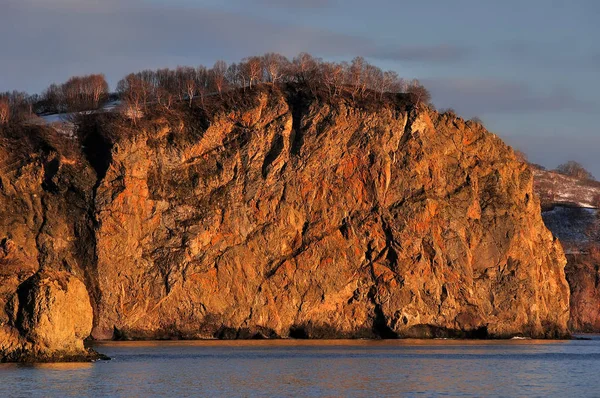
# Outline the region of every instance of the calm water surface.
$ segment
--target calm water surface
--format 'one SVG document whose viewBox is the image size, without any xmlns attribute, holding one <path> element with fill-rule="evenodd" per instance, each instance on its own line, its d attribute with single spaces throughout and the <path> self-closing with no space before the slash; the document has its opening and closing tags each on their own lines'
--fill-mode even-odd
<svg viewBox="0 0 600 398">
<path fill-rule="evenodd" d="M 110 356 L 114 360 L 89 364 L 53 364 L 29 366 L 0 364 L 0 397 L 122 396 L 127 397 L 172 396 L 291 396 L 562 396 L 600 396 L 600 338 L 588 341 L 455 341 L 451 340 L 347 341 L 238 341 L 102 343 L 95 346 L 98 350 Z"/>
</svg>

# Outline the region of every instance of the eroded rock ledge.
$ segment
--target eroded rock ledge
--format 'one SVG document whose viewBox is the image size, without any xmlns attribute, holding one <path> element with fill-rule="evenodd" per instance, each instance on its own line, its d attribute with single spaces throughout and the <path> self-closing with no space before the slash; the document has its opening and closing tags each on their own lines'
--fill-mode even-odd
<svg viewBox="0 0 600 398">
<path fill-rule="evenodd" d="M 4 131 L 0 161 L 0 240 L 11 244 L 0 255 L 3 343 L 7 347 L 30 333 L 9 312 L 23 282 L 41 267 L 73 275 L 84 283 L 88 293 L 61 293 L 63 302 L 92 302 L 94 339 L 124 338 L 425 337 L 561 337 L 568 334 L 569 290 L 564 276 L 565 254 L 541 221 L 539 200 L 533 194 L 531 169 L 516 160 L 512 150 L 478 124 L 418 108 L 399 95 L 376 103 L 359 104 L 348 98 L 314 99 L 297 90 L 262 87 L 212 105 L 211 111 L 184 110 L 159 113 L 133 125 L 114 116 L 92 117 L 82 128 L 83 151 L 74 145 L 65 149 L 44 136 L 16 149 L 15 138 Z M 74 320 L 70 333 L 80 339 L 88 332 L 87 321 Z"/>
</svg>

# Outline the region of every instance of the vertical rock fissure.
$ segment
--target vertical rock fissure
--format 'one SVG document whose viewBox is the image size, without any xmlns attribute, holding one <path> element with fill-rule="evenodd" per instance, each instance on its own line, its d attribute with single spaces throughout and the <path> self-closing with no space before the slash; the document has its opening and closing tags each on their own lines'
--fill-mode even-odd
<svg viewBox="0 0 600 398">
<path fill-rule="evenodd" d="M 102 299 L 102 293 L 99 284 L 98 257 L 97 239 L 96 232 L 100 228 L 96 214 L 96 205 L 98 190 L 110 166 L 112 159 L 112 153 L 113 145 L 105 136 L 101 134 L 97 125 L 97 121 L 95 118 L 89 121 L 94 122 L 79 126 L 79 134 L 83 154 L 90 165 L 94 169 L 96 176 L 96 180 L 91 192 L 88 205 L 85 225 L 82 229 L 87 239 L 82 236 L 78 246 L 82 253 L 81 259 L 83 267 L 85 283 L 91 301 L 93 312 L 93 327 L 97 326 L 99 321 L 99 306 Z"/>
<path fill-rule="evenodd" d="M 301 124 L 303 112 L 303 102 L 301 94 L 297 94 L 288 96 L 287 100 L 288 104 L 291 108 L 292 118 L 292 131 L 290 135 L 290 142 L 291 154 L 295 156 L 299 156 L 304 143 L 304 139 L 303 132 L 301 128 Z"/>
<path fill-rule="evenodd" d="M 273 141 L 270 149 L 266 155 L 262 167 L 262 175 L 263 179 L 266 178 L 269 170 L 269 166 L 279 157 L 284 148 L 284 142 L 282 134 L 277 134 Z"/>
</svg>

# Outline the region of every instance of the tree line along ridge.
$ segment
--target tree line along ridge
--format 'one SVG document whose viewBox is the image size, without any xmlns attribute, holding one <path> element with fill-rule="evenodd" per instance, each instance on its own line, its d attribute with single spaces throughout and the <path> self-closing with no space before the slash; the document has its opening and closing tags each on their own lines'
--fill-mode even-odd
<svg viewBox="0 0 600 398">
<path fill-rule="evenodd" d="M 251 56 L 231 65 L 220 59 L 210 69 L 202 65 L 197 67 L 179 66 L 174 69 L 167 68 L 130 73 L 118 82 L 115 93 L 111 94 L 105 76 L 100 74 L 72 77 L 62 84 L 52 84 L 39 95 L 16 91 L 0 93 L 0 124 L 27 119 L 35 115 L 57 114 L 96 110 L 101 108 L 110 100 L 120 100 L 125 113 L 135 119 L 144 111 L 148 104 L 156 104 L 169 109 L 177 102 L 186 102 L 191 106 L 196 99 L 203 105 L 207 96 L 222 95 L 233 90 L 250 88 L 262 83 L 274 85 L 282 83 L 295 83 L 303 86 L 313 95 L 335 96 L 344 93 L 351 95 L 353 99 L 380 98 L 386 93 L 406 93 L 411 95 L 416 102 L 429 104 L 431 98 L 430 93 L 417 79 L 405 80 L 393 71 L 385 71 L 358 56 L 349 62 L 329 62 L 303 52 L 291 60 L 278 53 L 267 53 L 261 56 Z"/>
</svg>

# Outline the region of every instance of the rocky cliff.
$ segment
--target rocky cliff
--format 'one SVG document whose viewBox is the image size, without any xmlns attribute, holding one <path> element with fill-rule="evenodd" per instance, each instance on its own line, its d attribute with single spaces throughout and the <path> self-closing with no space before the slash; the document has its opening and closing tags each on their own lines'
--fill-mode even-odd
<svg viewBox="0 0 600 398">
<path fill-rule="evenodd" d="M 98 354 L 84 348 L 82 340 L 90 335 L 94 315 L 85 282 L 90 280 L 86 270 L 92 269 L 94 239 L 88 211 L 92 203 L 93 171 L 83 158 L 63 156 L 76 154 L 78 150 L 58 152 L 54 147 L 53 131 L 38 127 L 3 128 L 0 132 L 0 360 L 27 361 L 66 361 L 98 358 Z"/>
<path fill-rule="evenodd" d="M 291 87 L 283 89 L 264 87 L 222 101 L 214 98 L 210 111 L 151 112 L 135 125 L 116 116 L 91 118 L 80 126 L 81 142 L 64 149 L 43 137 L 24 146 L 4 132 L 0 174 L 0 224 L 2 288 L 3 354 L 38 339 L 14 311 L 37 297 L 29 278 L 44 279 L 39 272 L 61 272 L 86 285 L 89 298 L 73 287 L 71 301 L 92 302 L 94 338 L 409 337 L 508 337 L 512 336 L 557 337 L 567 335 L 569 289 L 564 276 L 565 255 L 543 223 L 530 169 L 515 159 L 512 150 L 478 124 L 425 109 L 398 95 L 381 101 L 358 102 L 349 98 L 315 99 Z M 81 336 L 87 313 L 83 305 L 73 330 L 73 336 Z"/>
</svg>

